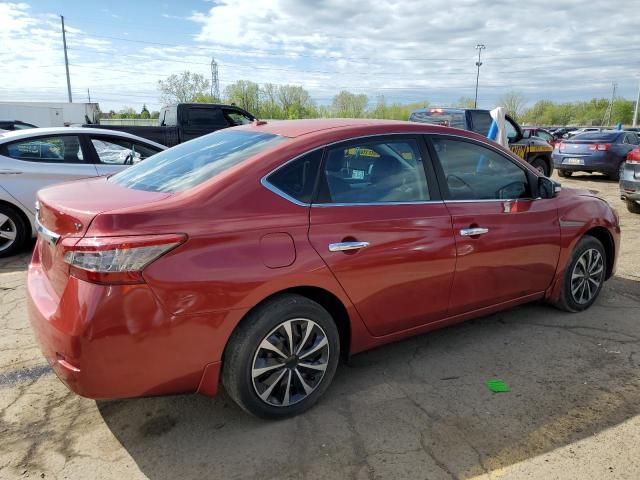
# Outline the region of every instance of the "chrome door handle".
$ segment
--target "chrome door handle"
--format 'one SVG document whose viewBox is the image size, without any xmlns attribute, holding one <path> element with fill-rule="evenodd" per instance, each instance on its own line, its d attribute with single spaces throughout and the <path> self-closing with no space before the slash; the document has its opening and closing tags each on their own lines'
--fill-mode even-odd
<svg viewBox="0 0 640 480">
<path fill-rule="evenodd" d="M 368 242 L 363 242 L 353 241 L 351 242 L 343 242 L 328 244 L 328 248 L 330 252 L 346 251 L 351 250 L 356 250 L 364 248 L 369 246 L 371 244 Z"/>
<path fill-rule="evenodd" d="M 463 236 L 477 236 L 485 234 L 489 232 L 489 228 L 476 227 L 472 228 L 460 229 L 460 235 Z"/>
<path fill-rule="evenodd" d="M 0 174 L 5 175 L 22 174 L 23 172 L 21 171 L 9 169 L 0 169 Z"/>
</svg>

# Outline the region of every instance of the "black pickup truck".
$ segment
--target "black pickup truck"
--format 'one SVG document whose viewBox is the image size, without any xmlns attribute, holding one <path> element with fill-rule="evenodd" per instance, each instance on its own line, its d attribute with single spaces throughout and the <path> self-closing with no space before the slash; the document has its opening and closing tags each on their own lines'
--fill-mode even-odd
<svg viewBox="0 0 640 480">
<path fill-rule="evenodd" d="M 492 123 L 492 119 L 488 110 L 478 109 L 450 108 L 428 108 L 419 109 L 411 113 L 409 121 L 441 125 L 473 131 L 486 136 Z M 521 127 L 507 114 L 506 119 L 506 130 L 510 149 L 546 176 L 550 176 L 553 170 L 553 164 L 551 156 L 554 147 L 542 139 L 534 136 L 526 138 Z"/>
<path fill-rule="evenodd" d="M 87 127 L 100 128 L 121 131 L 136 135 L 170 147 L 218 130 L 230 127 L 249 123 L 255 120 L 254 116 L 241 108 L 231 105 L 213 104 L 181 103 L 162 107 L 158 121 L 158 126 L 95 125 L 93 124 L 83 125 Z"/>
</svg>

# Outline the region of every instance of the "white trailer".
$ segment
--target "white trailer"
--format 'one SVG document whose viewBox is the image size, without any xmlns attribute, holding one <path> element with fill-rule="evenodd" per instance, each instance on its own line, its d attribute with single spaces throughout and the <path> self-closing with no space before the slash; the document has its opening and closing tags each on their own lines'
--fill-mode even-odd
<svg viewBox="0 0 640 480">
<path fill-rule="evenodd" d="M 29 102 L 0 102 L 0 120 L 17 120 L 35 125 L 39 127 L 55 127 L 86 124 L 87 123 L 98 123 L 99 107 L 97 103 Z"/>
</svg>

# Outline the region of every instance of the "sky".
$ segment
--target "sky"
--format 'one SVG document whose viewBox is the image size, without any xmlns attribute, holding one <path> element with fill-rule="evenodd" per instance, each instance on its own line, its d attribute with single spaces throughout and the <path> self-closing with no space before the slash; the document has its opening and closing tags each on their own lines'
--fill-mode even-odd
<svg viewBox="0 0 640 480">
<path fill-rule="evenodd" d="M 33 0 L 22 2 L 0 2 L 0 101 L 67 101 L 67 94 L 60 17 L 65 17 L 73 101 L 98 101 L 103 111 L 131 106 L 139 111 L 145 103 L 151 111 L 161 107 L 158 80 L 187 69 L 211 77 L 210 59 L 217 61 L 221 89 L 240 78 L 262 83 L 303 85 L 318 104 L 327 104 L 342 89 L 367 94 L 372 105 L 381 94 L 387 102 L 427 101 L 432 105 L 454 104 L 459 97 L 474 97 L 478 43 L 483 45 L 478 98 L 479 107 L 492 108 L 500 96 L 509 91 L 521 92 L 530 104 L 540 99 L 571 101 L 612 96 L 612 83 L 617 82 L 617 96 L 635 99 L 640 79 L 640 0 L 623 2 L 571 0 L 506 1 L 349 0 L 183 0 L 176 2 L 137 0 L 88 1 L 84 0 Z"/>
</svg>

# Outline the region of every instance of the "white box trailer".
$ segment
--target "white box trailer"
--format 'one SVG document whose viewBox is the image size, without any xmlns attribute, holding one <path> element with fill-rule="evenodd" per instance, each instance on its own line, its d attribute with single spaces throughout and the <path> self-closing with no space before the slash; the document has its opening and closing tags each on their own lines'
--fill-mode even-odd
<svg viewBox="0 0 640 480">
<path fill-rule="evenodd" d="M 68 126 L 76 124 L 98 123 L 99 109 L 98 103 L 73 103 L 51 102 L 0 102 L 0 120 L 8 120 L 13 121 L 17 120 L 35 125 L 39 127 L 49 127 Z"/>
</svg>

